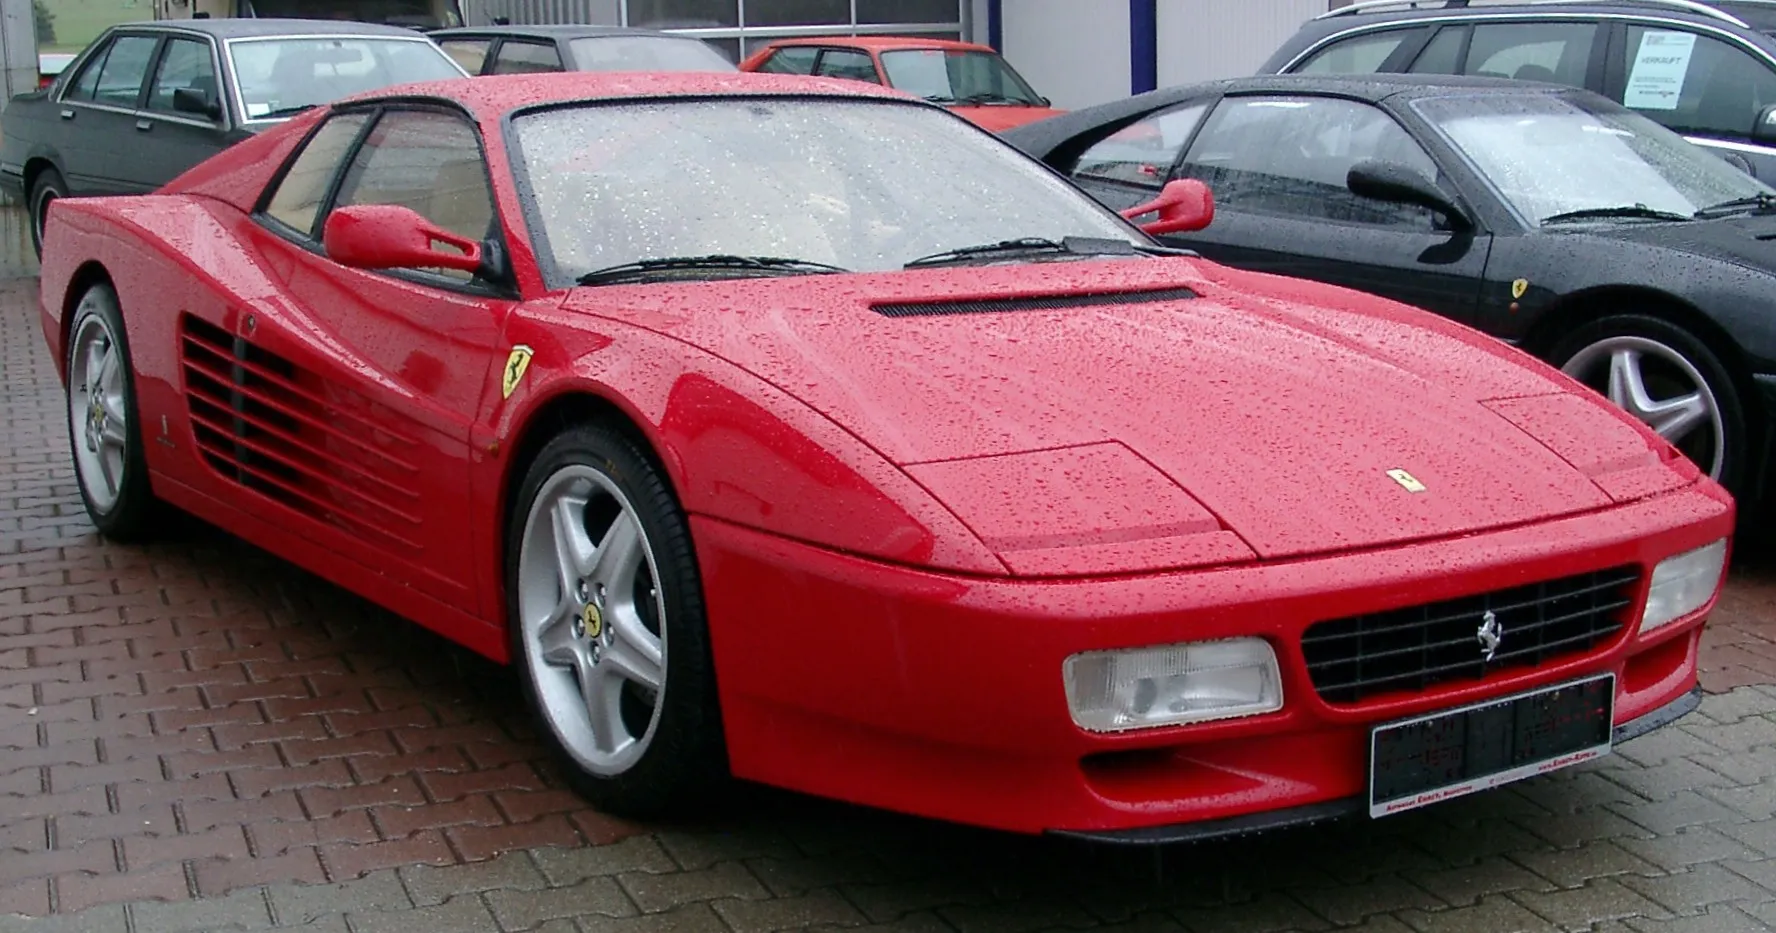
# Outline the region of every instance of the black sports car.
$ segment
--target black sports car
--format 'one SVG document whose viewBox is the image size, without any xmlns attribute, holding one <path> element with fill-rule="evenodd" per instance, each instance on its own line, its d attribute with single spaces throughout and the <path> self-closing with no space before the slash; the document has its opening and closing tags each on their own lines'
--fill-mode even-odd
<svg viewBox="0 0 1776 933">
<path fill-rule="evenodd" d="M 1164 89 L 1009 130 L 1004 138 L 1064 173 L 1115 209 L 1152 200 L 1171 179 L 1196 179 L 1210 186 L 1217 213 L 1208 228 L 1160 238 L 1232 265 L 1345 285 L 1429 309 L 1528 349 L 1631 410 L 1736 494 L 1746 514 L 1766 497 L 1776 399 L 1776 190 L 1630 110 L 1588 91 L 1494 79 L 1389 75 L 1357 77 L 1263 76 Z"/>
</svg>

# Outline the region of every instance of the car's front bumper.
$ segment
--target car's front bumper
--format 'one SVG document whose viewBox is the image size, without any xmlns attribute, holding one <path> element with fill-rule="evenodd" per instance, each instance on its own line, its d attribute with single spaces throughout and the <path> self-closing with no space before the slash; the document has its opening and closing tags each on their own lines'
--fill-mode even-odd
<svg viewBox="0 0 1776 933">
<path fill-rule="evenodd" d="M 1313 559 L 1106 579 L 1030 580 L 961 577 L 859 559 L 706 518 L 693 517 L 731 765 L 737 777 L 931 817 L 1018 831 L 1100 835 L 1309 809 L 1332 813 L 1367 790 L 1368 732 L 1377 724 L 1609 671 L 1617 675 L 1616 724 L 1625 728 L 1693 691 L 1703 611 L 1642 636 L 1636 629 L 1647 578 L 1656 561 L 1731 534 L 1732 505 L 1718 486 L 1706 485 L 1582 516 L 1465 537 Z M 1298 639 L 1314 621 L 1441 600 L 1624 564 L 1642 566 L 1642 583 L 1624 632 L 1597 650 L 1410 695 L 1335 707 L 1320 699 L 1307 675 Z M 1087 733 L 1069 715 L 1061 676 L 1063 660 L 1074 652 L 1257 635 L 1271 640 L 1282 666 L 1284 709 L 1251 718 L 1112 734 Z"/>
</svg>

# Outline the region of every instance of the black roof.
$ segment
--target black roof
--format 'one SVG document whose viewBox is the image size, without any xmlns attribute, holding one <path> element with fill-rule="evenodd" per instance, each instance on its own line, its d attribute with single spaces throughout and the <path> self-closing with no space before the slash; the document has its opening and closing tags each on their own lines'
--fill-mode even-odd
<svg viewBox="0 0 1776 933">
<path fill-rule="evenodd" d="M 127 24 L 121 28 L 141 28 L 174 29 L 205 34 L 224 40 L 231 39 L 269 37 L 288 35 L 326 35 L 387 36 L 409 38 L 424 38 L 424 34 L 407 27 L 362 22 L 324 19 L 268 18 L 219 18 L 159 20 Z"/>
<path fill-rule="evenodd" d="M 1374 104 L 1393 98 L 1429 98 L 1456 92 L 1500 94 L 1538 94 L 1585 95 L 1607 106 L 1607 100 L 1590 92 L 1565 86 L 1491 77 L 1385 73 L 1356 75 L 1258 75 L 1169 87 L 1091 107 L 1084 108 L 1003 131 L 1000 135 L 1027 152 L 1045 151 L 1094 126 L 1129 119 L 1148 111 L 1205 96 L 1233 93 L 1313 93 L 1338 95 Z"/>
<path fill-rule="evenodd" d="M 643 28 L 573 24 L 536 24 L 532 25 L 499 25 L 452 27 L 427 31 L 427 35 L 435 39 L 440 39 L 463 35 L 493 35 L 531 37 L 545 37 L 556 40 L 626 36 L 638 36 L 699 41 L 692 37 Z"/>
</svg>

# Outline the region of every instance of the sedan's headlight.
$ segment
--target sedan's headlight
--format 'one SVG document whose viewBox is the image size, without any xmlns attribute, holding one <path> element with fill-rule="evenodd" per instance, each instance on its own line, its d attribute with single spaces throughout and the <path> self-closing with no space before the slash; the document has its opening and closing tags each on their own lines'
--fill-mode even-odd
<svg viewBox="0 0 1776 933">
<path fill-rule="evenodd" d="M 1727 540 L 1723 538 L 1705 546 L 1667 558 L 1655 566 L 1646 605 L 1639 631 L 1644 633 L 1670 623 L 1698 610 L 1713 596 L 1721 581 L 1727 552 Z"/>
<path fill-rule="evenodd" d="M 1071 716 L 1082 729 L 1103 732 L 1193 723 L 1272 712 L 1282 707 L 1280 676 L 1274 649 L 1260 638 L 1239 638 L 1136 649 L 1079 653 L 1066 659 L 1062 667 Z"/>
</svg>

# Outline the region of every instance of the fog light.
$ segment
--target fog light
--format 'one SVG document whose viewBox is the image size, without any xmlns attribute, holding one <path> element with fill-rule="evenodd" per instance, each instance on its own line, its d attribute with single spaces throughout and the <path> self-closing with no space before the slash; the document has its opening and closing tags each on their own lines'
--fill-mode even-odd
<svg viewBox="0 0 1776 933">
<path fill-rule="evenodd" d="M 1723 538 L 1703 547 L 1670 557 L 1657 564 L 1653 573 L 1646 605 L 1639 630 L 1644 633 L 1677 620 L 1701 608 L 1713 596 L 1720 584 L 1727 554 L 1727 539 Z"/>
<path fill-rule="evenodd" d="M 1229 640 L 1187 643 L 1140 649 L 1078 653 L 1063 663 L 1063 676 L 1072 718 L 1081 728 L 1103 732 L 1193 723 L 1273 712 L 1283 707 L 1279 671 L 1274 649 L 1263 638 L 1241 638 Z"/>
</svg>

